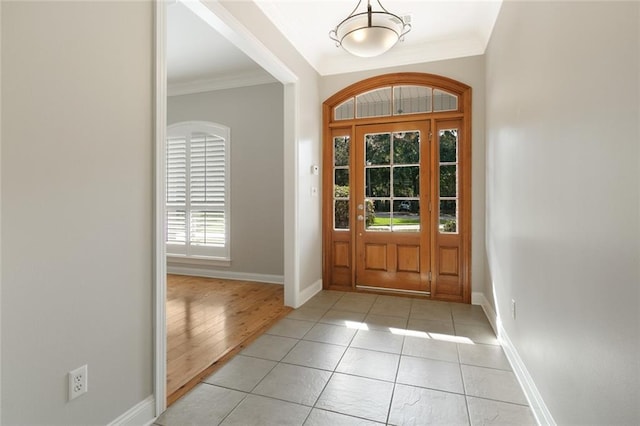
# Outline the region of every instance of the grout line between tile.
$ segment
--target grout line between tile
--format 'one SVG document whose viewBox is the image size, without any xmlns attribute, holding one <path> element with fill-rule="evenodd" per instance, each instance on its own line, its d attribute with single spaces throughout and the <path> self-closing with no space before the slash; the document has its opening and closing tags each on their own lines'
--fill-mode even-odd
<svg viewBox="0 0 640 426">
<path fill-rule="evenodd" d="M 513 374 L 513 370 L 509 369 L 509 370 L 493 367 L 486 366 L 474 364 L 472 364 L 465 362 L 460 362 L 461 367 L 463 365 L 473 367 L 484 368 L 492 370 L 507 372 L 512 372 Z"/>
<path fill-rule="evenodd" d="M 402 358 L 402 354 L 404 351 L 406 340 L 406 336 L 403 336 L 403 341 L 401 349 L 401 353 L 398 357 L 398 362 L 396 368 L 396 372 L 393 383 L 393 387 L 388 409 L 385 423 L 389 425 L 390 418 L 390 414 L 392 407 L 396 389 L 397 385 L 397 381 L 399 373 L 399 368 Z"/>
<path fill-rule="evenodd" d="M 459 348 L 458 344 L 456 344 L 456 350 L 458 354 L 458 369 L 463 387 L 464 400 L 465 404 L 466 411 L 468 423 L 469 425 L 473 424 L 471 422 L 469 406 L 468 403 L 466 385 L 463 373 L 462 372 L 462 365 Z"/>
<path fill-rule="evenodd" d="M 310 405 L 304 404 L 303 403 L 295 402 L 284 399 L 266 395 L 254 393 L 251 393 L 246 396 L 251 395 L 253 396 L 260 397 L 283 402 L 309 408 L 314 408 Z"/>
<path fill-rule="evenodd" d="M 235 411 L 242 402 L 246 399 L 249 394 L 250 393 L 245 393 L 245 394 L 241 400 L 226 414 L 218 424 L 219 425 L 223 423 L 229 415 Z"/>
<path fill-rule="evenodd" d="M 346 376 L 361 378 L 369 380 L 379 381 L 381 382 L 395 384 L 395 378 L 393 381 L 365 376 L 352 373 L 350 373 L 339 371 L 333 371 L 337 374 L 340 374 Z M 326 371 L 328 370 L 323 370 Z M 397 371 L 396 374 L 397 376 Z"/>
<path fill-rule="evenodd" d="M 395 385 L 401 385 L 409 387 L 413 387 L 432 391 L 450 394 L 453 395 L 462 396 L 464 397 L 468 395 L 463 394 L 465 393 L 460 393 L 446 390 L 438 388 L 434 388 L 430 387 L 404 383 L 396 381 Z M 485 399 L 489 399 L 487 398 L 482 398 Z M 504 402 L 502 401 L 497 401 L 500 402 Z M 472 396 L 474 395 L 469 395 Z"/>
<path fill-rule="evenodd" d="M 224 386 L 222 385 L 204 382 L 202 382 L 199 384 L 211 386 L 233 391 L 238 392 L 245 394 L 249 394 L 251 392 L 249 392 L 242 390 L 232 388 L 228 386 Z"/>
<path fill-rule="evenodd" d="M 508 401 L 499 400 L 491 398 L 484 397 L 472 395 L 465 395 L 465 397 L 470 398 L 482 399 L 483 400 L 501 403 L 508 404 L 520 407 L 526 407 L 530 409 L 531 409 L 530 405 L 517 403 Z"/>
<path fill-rule="evenodd" d="M 356 331 L 350 340 L 343 353 L 338 361 L 335 366 L 330 376 L 322 390 L 319 394 L 304 422 L 303 421 L 303 425 L 307 420 L 311 413 L 316 407 L 317 403 L 325 391 L 328 385 L 336 374 L 336 370 L 344 358 L 354 339 L 358 332 Z M 371 309 L 371 306 L 364 317 L 365 319 Z M 377 299 L 377 296 L 374 300 L 374 304 Z M 345 414 L 343 413 L 337 413 L 340 414 Z M 343 372 L 339 374 L 344 374 Z M 364 420 L 369 420 L 368 418 Z"/>
<path fill-rule="evenodd" d="M 253 392 L 258 385 L 279 365 L 279 360 L 260 380 L 256 383 L 248 393 L 253 393 Z"/>
<path fill-rule="evenodd" d="M 325 391 L 328 385 L 334 376 L 336 372 L 335 370 L 336 370 L 344 357 L 349 347 L 350 346 L 347 346 L 336 364 L 323 388 L 316 399 L 316 400 L 313 405 L 303 424 L 307 421 L 312 412 L 316 407 L 317 403 Z"/>
<path fill-rule="evenodd" d="M 316 320 L 293 318 L 287 318 L 296 321 L 301 321 L 314 324 L 312 326 L 297 342 L 279 361 L 271 360 L 276 363 L 253 388 L 249 393 L 228 387 L 205 383 L 209 385 L 244 393 L 245 395 L 223 419 L 223 422 L 249 395 L 253 395 L 294 404 L 310 408 L 309 412 L 305 418 L 303 424 L 307 422 L 313 410 L 315 409 L 364 420 L 378 422 L 371 419 L 317 407 L 318 402 L 326 390 L 328 385 L 337 374 L 368 379 L 393 384 L 392 392 L 385 423 L 389 424 L 391 410 L 396 389 L 398 385 L 403 385 L 456 395 L 461 395 L 465 397 L 465 404 L 469 423 L 471 423 L 468 399 L 472 397 L 490 401 L 509 404 L 524 407 L 530 407 L 526 405 L 467 394 L 467 387 L 462 370 L 462 365 L 466 365 L 479 368 L 485 368 L 500 371 L 510 371 L 492 367 L 479 366 L 472 364 L 462 364 L 459 346 L 456 344 L 457 362 L 443 360 L 417 356 L 403 355 L 406 344 L 406 336 L 402 336 L 402 342 L 400 353 L 389 352 L 365 348 L 358 348 L 351 345 L 361 330 L 357 330 L 345 345 L 305 339 L 309 332 L 318 324 L 331 325 L 348 328 L 340 324 L 320 322 L 329 311 L 334 310 L 335 305 L 344 298 L 345 293 L 339 297 L 327 308 L 314 308 L 319 310 L 324 309 L 324 314 Z M 279 364 L 292 365 L 331 373 L 328 379 L 312 405 L 301 404 L 269 396 L 252 393 L 259 385 Z M 458 370 L 462 379 L 463 394 L 423 386 L 409 385 L 398 383 L 399 369 L 403 356 L 458 364 Z M 356 374 L 338 372 L 337 369 L 343 360 L 347 352 L 351 348 L 385 354 L 398 355 L 395 376 L 392 381 L 368 377 Z M 346 348 L 332 370 L 295 364 L 283 361 L 301 341 L 311 342 Z M 456 325 L 477 325 L 472 323 L 456 323 L 453 312 L 450 306 L 449 315 L 454 335 L 457 335 Z M 378 315 L 371 312 L 380 297 L 376 296 L 366 312 L 357 312 L 364 315 L 362 322 L 366 322 L 366 318 L 370 315 Z M 403 328 L 407 329 L 415 311 L 415 304 L 411 301 L 408 318 L 396 317 L 407 320 Z M 259 359 L 266 359 L 241 353 L 242 356 Z M 497 346 L 492 344 L 478 343 L 487 346 Z M 370 329 L 374 331 L 386 332 L 384 330 Z M 440 321 L 433 318 L 431 321 Z M 289 336 L 280 336 L 290 338 Z"/>
<path fill-rule="evenodd" d="M 315 407 L 311 409 L 313 410 L 314 409 L 328 412 L 344 416 L 362 420 L 369 422 L 372 422 L 377 424 L 384 425 L 384 424 L 372 419 L 354 415 L 350 414 L 347 414 L 332 410 L 323 408 L 317 408 Z M 306 423 L 306 418 L 305 421 Z"/>
</svg>

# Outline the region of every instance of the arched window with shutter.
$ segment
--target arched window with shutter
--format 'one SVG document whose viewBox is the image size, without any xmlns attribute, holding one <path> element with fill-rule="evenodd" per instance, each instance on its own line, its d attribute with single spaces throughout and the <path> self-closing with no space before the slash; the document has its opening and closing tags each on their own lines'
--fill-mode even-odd
<svg viewBox="0 0 640 426">
<path fill-rule="evenodd" d="M 230 260 L 229 232 L 230 228 L 229 201 L 229 150 L 230 128 L 216 123 L 191 121 L 174 124 L 168 127 L 166 150 L 167 171 L 166 194 L 166 239 L 167 255 L 173 257 Z"/>
</svg>

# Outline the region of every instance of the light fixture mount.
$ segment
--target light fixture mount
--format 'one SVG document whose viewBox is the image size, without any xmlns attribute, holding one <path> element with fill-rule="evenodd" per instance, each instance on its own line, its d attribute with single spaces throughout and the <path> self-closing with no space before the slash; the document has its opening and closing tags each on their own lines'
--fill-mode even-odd
<svg viewBox="0 0 640 426">
<path fill-rule="evenodd" d="M 336 46 L 341 47 L 348 52 L 358 57 L 372 57 L 377 56 L 389 50 L 411 30 L 411 25 L 399 16 L 389 12 L 382 6 L 380 0 L 376 0 L 381 10 L 372 10 L 371 0 L 367 0 L 367 8 L 365 12 L 356 13 L 363 0 L 359 0 L 356 6 L 347 18 L 340 22 L 334 29 L 329 32 L 329 37 L 336 42 Z"/>
</svg>

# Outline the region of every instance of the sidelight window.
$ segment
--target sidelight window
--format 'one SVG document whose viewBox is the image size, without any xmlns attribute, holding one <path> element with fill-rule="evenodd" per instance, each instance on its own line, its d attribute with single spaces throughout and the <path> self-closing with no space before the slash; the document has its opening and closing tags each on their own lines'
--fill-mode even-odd
<svg viewBox="0 0 640 426">
<path fill-rule="evenodd" d="M 334 201 L 334 229 L 339 230 L 349 230 L 349 225 L 350 211 L 349 207 L 350 187 L 350 183 L 349 179 L 350 175 L 349 165 L 350 147 L 350 140 L 349 136 L 341 136 L 333 138 L 334 154 Z"/>
<path fill-rule="evenodd" d="M 458 228 L 459 181 L 458 174 L 459 170 L 458 153 L 458 129 L 446 129 L 438 131 L 439 137 L 439 231 L 442 233 L 458 233 Z"/>
</svg>

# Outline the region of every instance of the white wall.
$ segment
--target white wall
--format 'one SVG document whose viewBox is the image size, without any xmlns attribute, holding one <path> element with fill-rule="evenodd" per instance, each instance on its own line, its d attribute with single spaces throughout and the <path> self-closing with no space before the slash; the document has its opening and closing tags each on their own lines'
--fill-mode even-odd
<svg viewBox="0 0 640 426">
<path fill-rule="evenodd" d="M 466 84 L 472 87 L 472 238 L 472 292 L 483 292 L 484 286 L 486 257 L 484 245 L 485 233 L 485 122 L 485 70 L 484 55 L 464 58 L 433 62 L 420 64 L 335 75 L 323 76 L 321 80 L 321 94 L 322 102 L 340 90 L 352 84 L 367 78 L 379 75 L 398 72 L 418 72 L 435 74 L 451 78 Z"/>
<path fill-rule="evenodd" d="M 487 103 L 487 244 L 489 263 L 487 295 L 495 294 L 495 305 L 506 331 L 527 368 L 555 421 L 559 424 L 639 424 L 640 353 L 639 188 L 639 39 L 640 5 L 636 2 L 508 2 L 504 3 L 486 55 Z M 517 320 L 510 319 L 511 298 L 517 302 Z"/>
<path fill-rule="evenodd" d="M 298 77 L 296 83 L 285 87 L 285 161 L 284 165 L 285 187 L 285 241 L 293 241 L 289 246 L 285 245 L 285 303 L 296 306 L 317 289 L 321 283 L 321 211 L 320 196 L 311 196 L 311 186 L 320 186 L 320 178 L 311 174 L 311 165 L 320 164 L 321 108 L 321 101 L 318 91 L 319 75 L 272 24 L 254 2 L 220 1 L 224 8 L 275 56 L 277 60 Z M 295 130 L 294 141 L 287 140 L 288 122 L 291 116 L 287 110 L 287 95 L 295 90 L 297 103 L 291 125 Z M 287 292 L 287 279 L 295 287 L 296 295 Z"/>
<path fill-rule="evenodd" d="M 2 239 L 2 424 L 106 424 L 152 394 L 152 104 L 152 4 L 145 2 L 2 2 L 2 164 Z M 67 372 L 88 363 L 89 393 L 67 403 Z"/>
<path fill-rule="evenodd" d="M 231 127 L 231 187 L 230 191 L 231 207 L 231 267 L 213 268 L 240 274 L 255 274 L 283 276 L 284 225 L 283 118 L 283 86 L 279 83 L 168 97 L 168 124 L 192 120 L 211 121 Z"/>
</svg>

